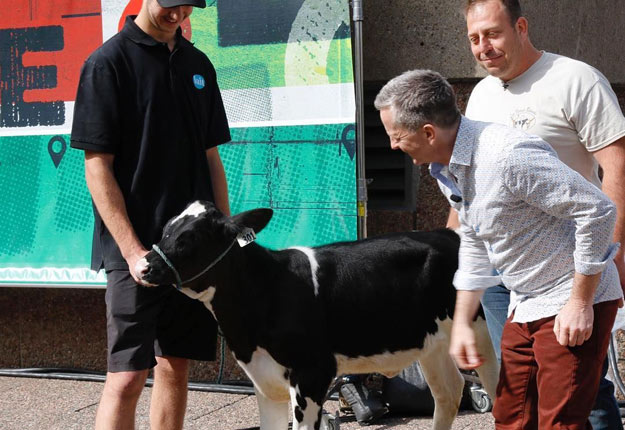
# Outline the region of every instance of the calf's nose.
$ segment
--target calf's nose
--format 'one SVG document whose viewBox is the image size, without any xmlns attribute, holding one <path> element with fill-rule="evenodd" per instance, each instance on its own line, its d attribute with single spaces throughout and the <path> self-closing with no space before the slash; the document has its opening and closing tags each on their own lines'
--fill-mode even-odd
<svg viewBox="0 0 625 430">
<path fill-rule="evenodd" d="M 146 258 L 141 258 L 143 259 L 138 260 L 134 268 L 134 272 L 136 276 L 140 281 L 142 285 L 147 286 L 155 286 L 155 284 L 152 284 L 147 282 L 143 280 L 143 277 L 147 274 L 149 265 Z"/>
</svg>

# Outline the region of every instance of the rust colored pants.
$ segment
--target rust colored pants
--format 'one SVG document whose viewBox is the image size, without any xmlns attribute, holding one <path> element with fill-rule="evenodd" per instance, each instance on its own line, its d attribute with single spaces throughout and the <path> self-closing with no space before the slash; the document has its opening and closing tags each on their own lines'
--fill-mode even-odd
<svg viewBox="0 0 625 430">
<path fill-rule="evenodd" d="M 591 338 L 577 347 L 560 346 L 553 331 L 555 316 L 527 323 L 513 323 L 509 317 L 504 327 L 501 344 L 502 352 L 502 361 L 496 401 L 493 411 L 497 430 L 592 430 L 588 418 L 596 396 L 603 362 L 606 356 L 611 332 L 618 305 L 617 300 L 594 305 L 594 326 Z"/>
</svg>

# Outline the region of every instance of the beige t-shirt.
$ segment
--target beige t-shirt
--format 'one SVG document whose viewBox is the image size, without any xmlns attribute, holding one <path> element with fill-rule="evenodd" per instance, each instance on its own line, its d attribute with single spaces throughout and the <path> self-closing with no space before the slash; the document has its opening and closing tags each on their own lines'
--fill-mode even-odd
<svg viewBox="0 0 625 430">
<path fill-rule="evenodd" d="M 619 106 L 617 98 L 606 78 L 596 69 L 582 62 L 558 55 L 544 52 L 538 61 L 520 76 L 505 83 L 496 77 L 488 76 L 478 83 L 471 94 L 465 114 L 470 119 L 498 123 L 522 129 L 530 134 L 538 135 L 553 147 L 562 161 L 599 187 L 598 164 L 591 154 L 625 135 L 625 118 Z"/>
</svg>

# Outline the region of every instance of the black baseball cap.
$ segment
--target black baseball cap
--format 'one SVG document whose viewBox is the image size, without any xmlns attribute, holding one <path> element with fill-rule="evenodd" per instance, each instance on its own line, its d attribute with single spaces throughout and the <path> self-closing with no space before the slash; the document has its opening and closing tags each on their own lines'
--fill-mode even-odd
<svg viewBox="0 0 625 430">
<path fill-rule="evenodd" d="M 206 4 L 205 0 L 157 0 L 160 6 L 165 8 L 181 6 L 187 6 L 185 5 L 201 8 L 205 8 Z"/>
</svg>

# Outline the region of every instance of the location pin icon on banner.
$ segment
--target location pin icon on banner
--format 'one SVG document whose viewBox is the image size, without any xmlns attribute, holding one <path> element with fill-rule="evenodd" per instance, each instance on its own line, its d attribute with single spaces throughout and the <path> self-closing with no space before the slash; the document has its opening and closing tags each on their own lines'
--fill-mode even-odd
<svg viewBox="0 0 625 430">
<path fill-rule="evenodd" d="M 48 151 L 56 168 L 58 167 L 65 153 L 67 148 L 67 144 L 63 137 L 57 135 L 51 138 L 48 144 Z"/>
</svg>

